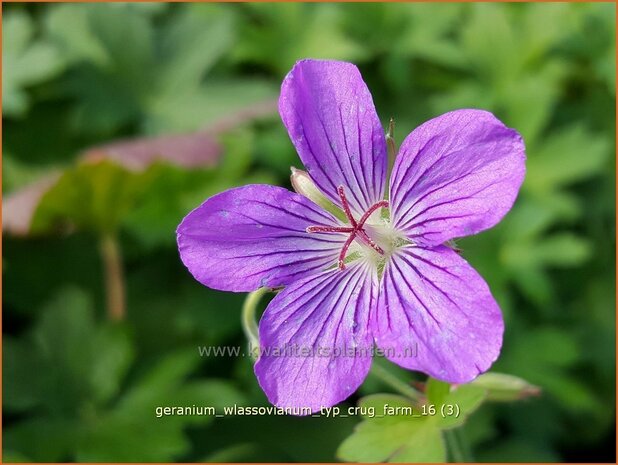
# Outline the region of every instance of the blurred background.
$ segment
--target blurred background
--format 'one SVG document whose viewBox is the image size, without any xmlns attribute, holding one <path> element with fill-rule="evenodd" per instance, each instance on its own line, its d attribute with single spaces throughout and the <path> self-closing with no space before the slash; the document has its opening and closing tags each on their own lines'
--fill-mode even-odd
<svg viewBox="0 0 618 465">
<path fill-rule="evenodd" d="M 289 186 L 289 167 L 302 167 L 275 110 L 280 81 L 296 60 L 307 57 L 347 60 L 359 65 L 384 123 L 394 116 L 399 143 L 419 123 L 448 110 L 466 107 L 486 108 L 523 134 L 528 149 L 527 177 L 515 207 L 498 228 L 458 242 L 466 258 L 483 274 L 504 311 L 507 326 L 502 354 L 493 369 L 522 377 L 542 388 L 542 396 L 511 404 L 486 404 L 467 421 L 462 434 L 472 458 L 479 461 L 615 461 L 615 5 L 610 3 L 484 4 L 7 4 L 3 5 L 3 353 L 3 461 L 335 461 L 337 448 L 359 422 L 359 418 L 227 417 L 154 417 L 156 405 L 268 405 L 254 378 L 250 359 L 199 357 L 197 345 L 245 345 L 239 316 L 244 295 L 216 292 L 199 285 L 179 263 L 174 230 L 183 216 L 212 194 L 232 186 L 258 182 Z M 361 395 L 390 390 L 370 377 L 347 405 L 354 405 Z M 407 382 L 423 377 L 389 365 L 392 374 Z"/>
</svg>

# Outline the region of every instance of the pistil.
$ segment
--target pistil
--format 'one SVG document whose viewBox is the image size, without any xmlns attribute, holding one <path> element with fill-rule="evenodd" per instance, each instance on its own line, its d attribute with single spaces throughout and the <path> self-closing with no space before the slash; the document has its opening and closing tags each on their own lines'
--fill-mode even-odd
<svg viewBox="0 0 618 465">
<path fill-rule="evenodd" d="M 310 226 L 305 230 L 309 233 L 348 233 L 349 235 L 340 252 L 338 262 L 338 268 L 341 270 L 345 269 L 345 260 L 349 247 L 356 238 L 373 249 L 381 255 L 384 255 L 384 250 L 370 238 L 364 229 L 364 225 L 371 215 L 377 210 L 381 208 L 388 208 L 389 202 L 385 200 L 380 201 L 371 206 L 361 217 L 357 222 L 352 213 L 343 186 L 339 186 L 337 190 L 346 217 L 350 223 L 351 227 Z"/>
</svg>

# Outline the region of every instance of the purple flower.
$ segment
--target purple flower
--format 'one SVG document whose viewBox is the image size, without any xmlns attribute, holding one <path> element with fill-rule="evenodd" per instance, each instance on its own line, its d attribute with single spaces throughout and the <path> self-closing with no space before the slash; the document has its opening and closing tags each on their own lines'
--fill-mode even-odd
<svg viewBox="0 0 618 465">
<path fill-rule="evenodd" d="M 395 160 L 386 201 L 387 145 L 370 93 L 356 67 L 348 62 L 305 60 L 298 62 L 283 82 L 278 108 L 293 143 L 310 176 L 322 193 L 345 213 L 345 222 L 302 195 L 271 185 L 251 185 L 225 191 L 205 201 L 185 218 L 177 230 L 180 255 L 185 265 L 199 282 L 214 289 L 239 292 L 253 291 L 261 287 L 285 287 L 270 303 L 259 324 L 261 354 L 255 366 L 256 377 L 271 402 L 280 407 L 310 407 L 313 411 L 336 404 L 352 394 L 368 375 L 373 347 L 378 347 L 393 363 L 453 383 L 466 383 L 488 369 L 499 355 L 504 327 L 501 312 L 483 278 L 462 258 L 444 243 L 451 239 L 477 233 L 496 225 L 513 205 L 525 173 L 524 143 L 517 132 L 506 127 L 489 112 L 471 109 L 452 111 L 422 124 L 405 139 Z"/>
</svg>

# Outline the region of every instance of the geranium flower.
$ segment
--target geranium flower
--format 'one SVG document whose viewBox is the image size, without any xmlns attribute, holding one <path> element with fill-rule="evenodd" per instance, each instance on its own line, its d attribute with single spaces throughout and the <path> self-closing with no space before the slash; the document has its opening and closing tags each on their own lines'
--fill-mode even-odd
<svg viewBox="0 0 618 465">
<path fill-rule="evenodd" d="M 261 287 L 283 288 L 269 304 L 259 324 L 260 355 L 255 365 L 256 377 L 271 403 L 281 407 L 310 407 L 313 411 L 343 401 L 357 389 L 369 372 L 373 347 L 378 347 L 393 363 L 453 383 L 467 383 L 489 368 L 500 354 L 504 319 L 483 278 L 445 242 L 451 239 L 474 234 L 494 226 L 510 210 L 524 177 L 524 145 L 517 131 L 508 128 L 489 112 L 472 109 L 452 111 L 422 124 L 405 138 L 393 167 L 387 200 L 387 143 L 369 91 L 355 65 L 346 62 L 307 60 L 298 62 L 283 81 L 279 103 L 281 118 L 312 181 L 326 198 L 345 213 L 339 217 L 300 194 L 270 185 L 248 185 L 215 195 L 189 214 L 177 229 L 181 259 L 197 280 L 212 289 L 239 292 L 253 291 Z"/>
</svg>

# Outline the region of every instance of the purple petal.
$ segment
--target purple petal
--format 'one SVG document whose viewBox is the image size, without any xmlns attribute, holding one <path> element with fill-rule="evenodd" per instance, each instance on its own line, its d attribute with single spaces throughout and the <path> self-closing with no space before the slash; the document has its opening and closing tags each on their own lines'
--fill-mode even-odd
<svg viewBox="0 0 618 465">
<path fill-rule="evenodd" d="M 383 198 L 387 162 L 385 136 L 375 109 L 371 95 L 357 67 L 350 63 L 333 61 L 305 60 L 297 62 L 283 82 L 279 103 L 279 110 L 283 121 L 306 169 L 320 189 L 336 204 L 341 204 L 336 190 L 340 185 L 344 185 L 352 210 L 360 216 L 372 205 Z"/>
<path fill-rule="evenodd" d="M 226 191 L 212 197 L 185 217 L 177 230 L 177 240 L 182 261 L 197 280 L 208 287 L 228 291 L 252 291 L 260 287 L 275 287 L 285 285 L 309 275 L 318 273 L 336 262 L 340 250 L 346 238 L 345 234 L 306 233 L 306 227 L 313 225 L 337 226 L 335 218 L 304 197 L 279 187 L 264 185 L 249 185 Z"/>
<path fill-rule="evenodd" d="M 394 227 L 403 232 L 416 243 L 427 245 L 436 245 L 453 238 L 474 234 L 494 226 L 512 207 L 524 178 L 525 170 L 525 157 L 523 141 L 517 132 L 505 126 L 489 112 L 478 110 L 458 110 L 440 116 L 425 123 L 413 131 L 404 141 L 394 167 L 391 183 L 391 213 Z"/>
<path fill-rule="evenodd" d="M 352 394 L 364 380 L 370 368 L 373 343 L 368 327 L 369 315 L 377 296 L 377 275 L 364 264 L 349 265 L 344 271 L 332 270 L 293 284 L 282 291 L 272 300 L 261 319 L 259 327 L 261 354 L 255 366 L 255 373 L 261 386 L 271 403 L 280 407 L 308 407 L 314 412 L 342 401 Z M 296 348 L 298 352 L 285 352 L 286 348 Z M 277 349 L 284 355 L 277 356 Z"/>
<path fill-rule="evenodd" d="M 421 371 L 441 380 L 453 383 L 467 383 L 489 368 L 499 355 L 504 327 L 501 313 L 484 280 L 467 262 L 451 249 L 444 246 L 428 249 L 408 246 L 397 251 L 385 268 L 376 312 L 372 318 L 372 326 L 376 343 L 390 360 L 406 368 Z"/>
</svg>

